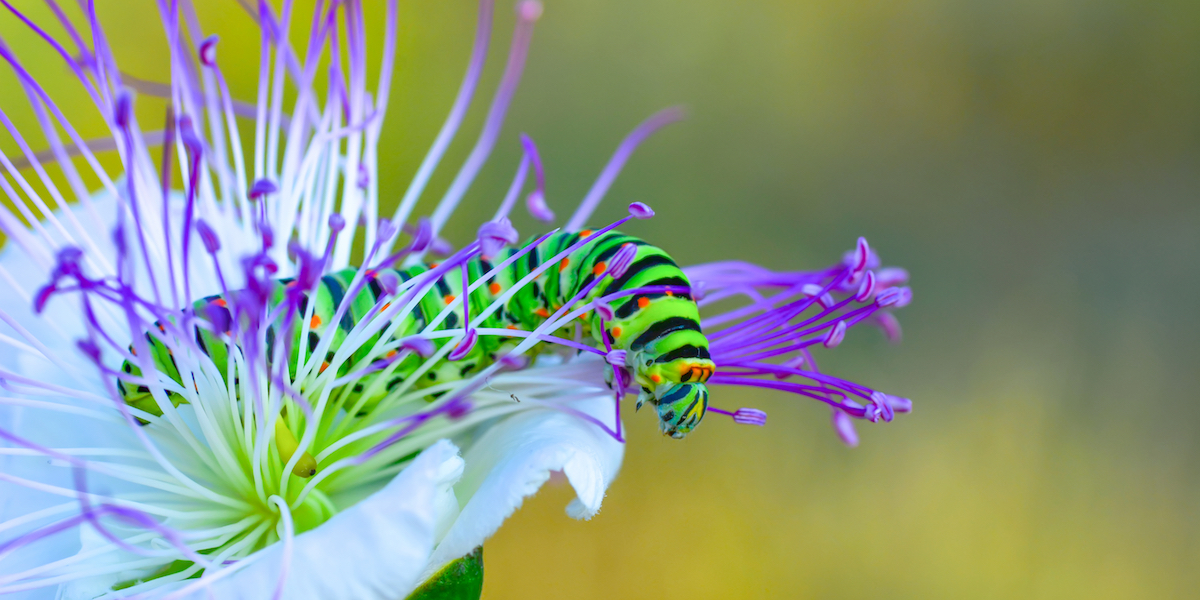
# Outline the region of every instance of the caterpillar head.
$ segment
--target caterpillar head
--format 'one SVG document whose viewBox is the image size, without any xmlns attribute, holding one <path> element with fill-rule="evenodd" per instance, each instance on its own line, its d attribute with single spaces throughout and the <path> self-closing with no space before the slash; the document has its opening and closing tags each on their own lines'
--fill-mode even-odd
<svg viewBox="0 0 1200 600">
<path fill-rule="evenodd" d="M 665 434 L 677 439 L 681 439 L 698 425 L 707 411 L 709 395 L 706 385 L 702 383 L 675 383 L 669 382 L 657 386 L 654 391 L 654 396 L 660 421 L 660 428 Z"/>
</svg>

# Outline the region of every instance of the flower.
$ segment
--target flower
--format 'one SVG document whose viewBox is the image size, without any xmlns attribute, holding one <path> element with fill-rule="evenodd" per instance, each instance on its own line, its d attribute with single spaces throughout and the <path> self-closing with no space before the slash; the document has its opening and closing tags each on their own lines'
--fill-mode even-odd
<svg viewBox="0 0 1200 600">
<path fill-rule="evenodd" d="M 502 256 L 520 237 L 509 219 L 532 167 L 536 183 L 524 202 L 535 219 L 552 222 L 543 167 L 534 140 L 522 135 L 523 158 L 496 215 L 478 227 L 478 238 L 456 249 L 439 234 L 497 143 L 542 5 L 521 0 L 508 62 L 477 143 L 431 215 L 413 221 L 415 207 L 475 95 L 491 30 L 493 0 L 481 0 L 474 53 L 448 119 L 391 218 L 381 218 L 377 163 L 395 48 L 396 4 L 389 1 L 378 75 L 370 85 L 364 9 L 355 2 L 319 3 L 304 53 L 287 41 L 299 18 L 260 1 L 255 16 L 262 31 L 257 104 L 236 102 L 223 79 L 218 38 L 202 36 L 190 3 L 159 3 L 174 75 L 168 86 L 148 86 L 122 75 L 90 5 L 83 7 L 91 31 L 81 32 L 52 4 L 69 42 L 61 42 L 5 2 L 62 59 L 106 119 L 122 168 L 115 175 L 102 168 L 89 145 L 7 45 L 0 54 L 22 81 L 51 148 L 36 154 L 0 112 L 23 155 L 19 162 L 0 156 L 8 177 L 0 185 L 20 215 L 0 207 L 0 228 L 7 236 L 0 273 L 9 292 L 0 297 L 0 532 L 0 592 L 78 598 L 108 596 L 399 599 L 480 544 L 555 471 L 563 472 L 577 494 L 567 513 L 585 519 L 595 514 L 623 459 L 622 397 L 638 390 L 633 352 L 602 336 L 603 347 L 557 334 L 594 311 L 602 327 L 616 315 L 613 304 L 629 296 L 674 295 L 696 300 L 716 371 L 707 383 L 774 388 L 827 403 L 843 441 L 858 443 L 851 420 L 888 421 L 911 408 L 910 401 L 820 372 L 810 348 L 838 346 L 855 324 L 872 322 L 894 339 L 900 332 L 891 311 L 911 300 L 902 270 L 884 269 L 863 239 L 842 261 L 816 272 L 777 272 L 739 261 L 685 267 L 687 281 L 637 286 L 590 298 L 586 292 L 608 277 L 623 278 L 636 264 L 633 244 L 616 250 L 593 283 L 530 329 L 488 329 L 484 320 L 542 273 L 599 237 L 580 234 L 568 250 L 550 257 L 531 252 L 537 242 Z M 670 108 L 641 123 L 623 142 L 564 228 L 579 233 L 638 144 L 683 114 Z M 463 289 L 485 285 L 489 276 L 467 277 L 479 258 L 534 261 L 531 274 L 485 307 L 473 307 Z M 461 292 L 411 336 L 394 333 L 429 289 L 460 274 Z M 333 272 L 353 273 L 332 302 L 337 335 L 292 336 L 318 327 L 312 298 Z M 167 126 L 160 134 L 141 129 L 129 85 L 170 98 Z M 420 388 L 417 380 L 458 364 L 498 338 L 504 341 L 486 365 Z M 353 386 L 403 366 L 416 368 L 377 399 Z M 763 426 L 765 411 L 712 409 L 737 423 Z M 384 268 L 438 256 L 425 272 L 403 278 Z M 627 217 L 596 230 L 598 234 L 655 213 L 644 203 L 632 203 Z M 53 211 L 24 176 L 31 168 L 58 207 Z M 254 123 L 252 152 L 243 152 L 239 116 Z M 49 161 L 61 167 L 68 185 L 61 190 L 45 173 Z M 351 307 L 370 284 L 374 305 Z M 165 157 L 156 163 L 148 149 L 160 143 Z M 100 181 L 98 191 L 85 188 L 83 174 Z"/>
</svg>

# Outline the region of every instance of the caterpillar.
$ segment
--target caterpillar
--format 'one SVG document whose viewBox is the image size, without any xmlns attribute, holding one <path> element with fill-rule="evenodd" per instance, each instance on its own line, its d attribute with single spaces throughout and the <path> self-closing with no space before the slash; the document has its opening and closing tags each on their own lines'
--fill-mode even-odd
<svg viewBox="0 0 1200 600">
<path fill-rule="evenodd" d="M 715 370 L 700 323 L 697 305 L 689 293 L 660 292 L 628 294 L 611 302 L 612 318 L 603 322 L 598 310 L 582 315 L 584 335 L 595 343 L 626 351 L 625 365 L 640 389 L 637 408 L 647 401 L 656 406 L 663 433 L 680 439 L 695 428 L 707 412 L 709 396 L 705 383 Z M 492 276 L 486 285 L 478 285 L 468 298 L 472 317 L 544 262 L 585 238 L 594 237 L 514 293 L 502 308 L 490 315 L 480 327 L 533 330 L 598 277 L 604 277 L 580 302 L 655 285 L 691 289 L 687 277 L 666 252 L 639 239 L 614 231 L 596 234 L 586 230 L 575 233 L 557 232 Z M 307 315 L 308 302 L 315 302 L 306 339 L 300 340 L 304 328 L 295 323 L 289 369 L 294 376 L 301 343 L 311 355 L 326 336 L 332 336 L 321 370 L 328 366 L 346 336 L 386 294 L 382 279 L 389 273 L 403 282 L 427 272 L 436 265 L 418 264 L 401 270 L 383 269 L 367 272 L 367 281 L 337 323 L 332 322 L 358 269 L 350 268 L 324 275 L 316 287 L 301 298 L 299 315 Z M 456 267 L 435 281 L 392 335 L 396 339 L 422 332 L 432 318 L 448 307 L 454 308 L 436 329 L 460 328 L 463 320 L 461 267 Z M 480 336 L 472 350 L 456 361 L 444 360 L 426 372 L 416 386 L 428 386 L 464 378 L 492 364 L 507 339 L 497 336 Z M 370 408 L 416 371 L 422 360 L 412 355 L 391 371 L 366 374 L 353 383 L 345 407 Z M 230 349 L 212 328 L 195 326 L 195 344 L 225 374 Z M 119 379 L 118 391 L 127 404 L 158 417 L 163 413 L 147 387 Z M 146 334 L 154 367 L 182 386 L 182 377 L 170 350 L 157 337 Z M 477 255 L 466 263 L 469 281 L 473 283 L 518 251 L 509 247 L 490 260 Z M 636 248 L 632 264 L 619 278 L 605 276 L 608 261 L 626 244 Z M 277 418 L 276 439 L 285 463 L 297 446 L 291 431 Z M 210 321 L 213 306 L 227 307 L 227 299 L 217 294 L 193 303 L 196 318 Z M 339 378 L 359 368 L 379 334 L 339 366 Z M 275 279 L 271 308 L 283 302 L 290 279 Z M 293 471 L 299 476 L 315 474 L 316 463 L 306 456 Z M 131 377 L 141 377 L 138 366 L 127 360 L 120 369 Z M 276 325 L 267 330 L 268 356 L 272 356 Z M 174 406 L 186 401 L 179 393 L 168 392 Z M 540 343 L 532 351 L 540 352 L 548 344 Z M 434 344 L 446 344 L 446 338 L 437 338 Z"/>
</svg>

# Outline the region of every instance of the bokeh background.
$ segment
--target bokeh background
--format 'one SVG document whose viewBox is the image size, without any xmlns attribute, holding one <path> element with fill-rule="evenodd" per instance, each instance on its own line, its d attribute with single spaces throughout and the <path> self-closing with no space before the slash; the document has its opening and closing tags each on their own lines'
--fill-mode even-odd
<svg viewBox="0 0 1200 600">
<path fill-rule="evenodd" d="M 916 300 L 900 313 L 906 340 L 892 347 L 875 330 L 855 330 L 838 350 L 817 356 L 829 371 L 914 399 L 916 411 L 890 424 L 860 426 L 861 447 L 844 448 L 830 429 L 826 408 L 777 393 L 723 390 L 715 402 L 723 407 L 758 406 L 771 414 L 766 428 L 740 427 L 716 418 L 682 442 L 661 438 L 650 415 L 630 416 L 627 459 L 598 516 L 584 524 L 563 515 L 570 487 L 554 482 L 528 501 L 487 545 L 485 598 L 849 598 L 1190 598 L 1200 589 L 1200 341 L 1200 4 L 1183 0 L 765 0 L 748 4 L 710 0 L 547 1 L 524 77 L 495 155 L 464 202 L 465 210 L 493 211 L 519 157 L 519 131 L 538 141 L 549 174 L 548 201 L 565 218 L 621 139 L 642 118 L 667 105 L 684 104 L 692 115 L 644 144 L 614 186 L 596 221 L 616 217 L 630 200 L 649 202 L 660 216 L 631 228 L 689 263 L 736 257 L 780 269 L 817 268 L 837 259 L 863 234 L 889 263 L 910 269 Z M 403 0 L 399 66 L 381 154 L 384 193 L 397 200 L 449 108 L 469 52 L 476 4 L 471 0 Z M 168 74 L 153 3 L 111 0 L 97 4 L 123 65 L 133 75 L 162 82 Z M 233 0 L 200 0 L 205 26 L 222 34 L 221 59 L 237 96 L 252 100 L 257 56 L 254 26 Z M 45 51 L 21 53 L 66 106 L 86 101 Z M 435 200 L 468 150 L 487 106 L 484 96 L 426 196 Z M 484 93 L 495 88 L 513 21 L 508 0 L 501 0 Z M 8 14 L 0 16 L 0 35 L 19 51 L 37 46 Z M 33 125 L 7 73 L 0 98 L 15 120 Z M 137 107 L 147 121 L 161 120 L 161 107 L 148 100 Z M 474 233 L 462 218 L 448 232 L 459 240 Z M 99 114 L 81 128 L 102 132 Z"/>
</svg>

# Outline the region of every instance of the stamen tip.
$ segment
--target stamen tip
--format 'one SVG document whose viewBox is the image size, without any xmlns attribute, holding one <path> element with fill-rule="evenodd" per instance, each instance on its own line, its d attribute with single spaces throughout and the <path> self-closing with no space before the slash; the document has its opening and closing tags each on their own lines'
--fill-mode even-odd
<svg viewBox="0 0 1200 600">
<path fill-rule="evenodd" d="M 612 307 L 605 301 L 598 299 L 592 303 L 594 307 L 601 319 L 607 321 L 611 321 L 615 316 L 615 312 Z"/>
<path fill-rule="evenodd" d="M 198 219 L 195 226 L 200 237 L 208 253 L 213 254 L 217 253 L 221 247 L 219 239 L 213 229 L 202 219 Z"/>
<path fill-rule="evenodd" d="M 835 408 L 832 412 L 832 424 L 835 431 L 843 443 L 849 447 L 857 447 L 859 440 L 852 418 L 844 412 Z"/>
<path fill-rule="evenodd" d="M 540 189 L 535 189 L 526 197 L 526 206 L 528 211 L 534 218 L 543 222 L 552 222 L 555 218 L 555 214 L 548 206 L 545 201 L 544 192 Z"/>
<path fill-rule="evenodd" d="M 117 98 L 114 114 L 114 119 L 117 125 L 123 129 L 129 127 L 132 109 L 133 99 L 132 95 L 126 90 L 121 90 Z"/>
<path fill-rule="evenodd" d="M 198 53 L 202 64 L 208 67 L 214 67 L 216 58 L 216 45 L 219 40 L 218 36 L 214 34 L 204 39 L 199 48 Z"/>
<path fill-rule="evenodd" d="M 460 360 L 467 356 L 475 346 L 478 340 L 478 332 L 474 329 L 470 329 L 465 337 L 446 358 L 452 362 Z"/>
<path fill-rule="evenodd" d="M 278 188 L 276 184 L 268 179 L 264 178 L 258 180 L 253 183 L 248 193 L 250 200 L 258 200 L 264 196 L 277 192 Z"/>
<path fill-rule="evenodd" d="M 518 4 L 516 11 L 520 19 L 526 21 L 536 21 L 542 14 L 543 10 L 543 6 L 541 2 L 537 0 L 524 0 Z"/>
<path fill-rule="evenodd" d="M 328 226 L 335 234 L 341 232 L 344 228 L 346 224 L 345 219 L 339 212 L 332 212 L 328 218 Z"/>
<path fill-rule="evenodd" d="M 622 278 L 632 264 L 637 254 L 637 246 L 630 243 L 624 243 L 614 256 L 609 266 L 609 274 L 615 279 Z"/>
<path fill-rule="evenodd" d="M 731 416 L 736 423 L 746 425 L 765 426 L 767 418 L 767 413 L 761 410 L 752 408 L 740 408 Z"/>
<path fill-rule="evenodd" d="M 653 217 L 655 213 L 649 206 L 641 202 L 633 202 L 628 206 L 629 214 L 635 218 L 643 220 Z"/>
<path fill-rule="evenodd" d="M 423 358 L 427 358 L 433 354 L 436 348 L 433 342 L 426 338 L 418 336 L 411 336 L 401 341 L 400 348 L 410 350 L 417 354 Z"/>
</svg>

